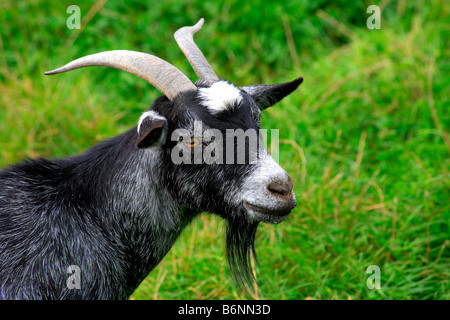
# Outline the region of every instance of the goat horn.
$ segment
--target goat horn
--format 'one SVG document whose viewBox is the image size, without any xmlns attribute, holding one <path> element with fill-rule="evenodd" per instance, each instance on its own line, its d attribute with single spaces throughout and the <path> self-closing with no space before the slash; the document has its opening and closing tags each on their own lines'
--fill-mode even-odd
<svg viewBox="0 0 450 320">
<path fill-rule="evenodd" d="M 185 27 L 181 28 L 175 32 L 174 36 L 176 41 L 178 45 L 185 55 L 195 72 L 199 79 L 204 81 L 208 84 L 211 84 L 219 80 L 219 79 L 206 59 L 198 47 L 195 43 L 193 37 L 194 34 L 201 30 L 204 23 L 204 19 L 202 17 L 194 26 L 190 27 Z"/>
<path fill-rule="evenodd" d="M 79 68 L 90 66 L 104 66 L 114 68 L 128 72 L 141 78 L 155 87 L 171 101 L 180 93 L 191 90 L 197 90 L 197 88 L 179 69 L 167 62 L 155 56 L 148 54 L 139 52 L 124 50 L 113 50 L 90 55 L 77 59 L 60 68 L 50 71 L 44 73 L 50 75 L 73 70 Z"/>
</svg>

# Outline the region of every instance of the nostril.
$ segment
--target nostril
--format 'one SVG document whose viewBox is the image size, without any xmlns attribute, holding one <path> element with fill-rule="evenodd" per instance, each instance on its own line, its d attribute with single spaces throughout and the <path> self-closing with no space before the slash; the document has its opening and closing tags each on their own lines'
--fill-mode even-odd
<svg viewBox="0 0 450 320">
<path fill-rule="evenodd" d="M 279 194 L 285 196 L 290 194 L 292 190 L 293 185 L 291 180 L 289 178 L 288 181 L 275 181 L 271 182 L 268 186 L 268 190 L 272 192 L 272 193 Z"/>
</svg>

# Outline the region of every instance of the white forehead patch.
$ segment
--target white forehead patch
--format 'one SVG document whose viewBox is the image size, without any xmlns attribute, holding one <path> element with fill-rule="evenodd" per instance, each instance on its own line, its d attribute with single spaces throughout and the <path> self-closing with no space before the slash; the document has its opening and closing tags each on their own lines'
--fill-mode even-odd
<svg viewBox="0 0 450 320">
<path fill-rule="evenodd" d="M 208 88 L 199 88 L 199 94 L 201 99 L 202 104 L 210 110 L 214 114 L 218 113 L 233 107 L 237 103 L 239 103 L 242 99 L 241 93 L 238 88 L 231 84 L 225 81 L 216 82 Z"/>
</svg>

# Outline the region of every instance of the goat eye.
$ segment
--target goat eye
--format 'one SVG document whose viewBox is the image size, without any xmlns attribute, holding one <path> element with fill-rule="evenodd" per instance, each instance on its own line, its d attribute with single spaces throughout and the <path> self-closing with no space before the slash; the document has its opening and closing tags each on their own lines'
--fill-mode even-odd
<svg viewBox="0 0 450 320">
<path fill-rule="evenodd" d="M 183 144 L 187 146 L 188 147 L 193 148 L 197 146 L 198 144 L 199 146 L 200 141 L 197 139 L 192 137 L 188 142 L 183 141 Z"/>
</svg>

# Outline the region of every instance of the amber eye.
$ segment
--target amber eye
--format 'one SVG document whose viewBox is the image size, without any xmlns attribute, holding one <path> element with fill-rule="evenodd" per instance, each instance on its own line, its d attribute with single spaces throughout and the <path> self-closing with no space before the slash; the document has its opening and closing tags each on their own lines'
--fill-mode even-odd
<svg viewBox="0 0 450 320">
<path fill-rule="evenodd" d="M 183 144 L 187 146 L 188 147 L 192 148 L 196 147 L 200 143 L 198 139 L 191 137 L 190 141 L 186 141 L 188 142 L 183 141 Z"/>
</svg>

